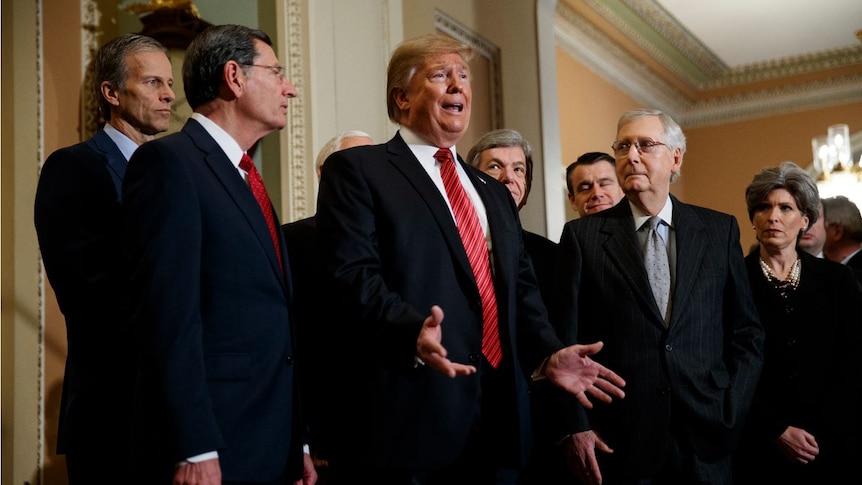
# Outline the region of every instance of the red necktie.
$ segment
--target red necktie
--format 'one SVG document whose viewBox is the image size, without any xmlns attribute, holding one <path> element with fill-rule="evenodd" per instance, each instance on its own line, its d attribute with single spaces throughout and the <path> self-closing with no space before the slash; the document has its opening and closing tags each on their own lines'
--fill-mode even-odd
<svg viewBox="0 0 862 485">
<path fill-rule="evenodd" d="M 482 228 L 472 203 L 463 188 L 456 172 L 454 161 L 450 150 L 440 148 L 434 156 L 440 163 L 440 170 L 446 192 L 453 210 L 458 230 L 479 289 L 483 311 L 483 328 L 482 351 L 489 363 L 495 368 L 499 365 L 502 355 L 498 326 L 498 314 L 496 296 L 491 273 L 488 249 Z"/>
<path fill-rule="evenodd" d="M 271 203 L 261 177 L 252 160 L 247 153 L 243 153 L 239 166 L 243 170 L 247 172 L 248 176 L 248 181 L 254 196 L 258 203 L 262 211 L 268 227 L 279 263 L 279 268 L 283 271 L 282 255 L 280 249 L 275 221 Z"/>
</svg>

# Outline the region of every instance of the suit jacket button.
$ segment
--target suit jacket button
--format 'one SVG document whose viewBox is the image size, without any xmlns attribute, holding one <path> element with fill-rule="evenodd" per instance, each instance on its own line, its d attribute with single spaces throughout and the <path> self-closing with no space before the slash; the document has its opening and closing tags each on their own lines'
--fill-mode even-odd
<svg viewBox="0 0 862 485">
<path fill-rule="evenodd" d="M 475 353 L 472 353 L 468 355 L 468 361 L 472 364 L 479 364 L 480 362 L 479 354 Z"/>
<path fill-rule="evenodd" d="M 294 358 L 291 356 L 287 356 L 285 360 L 286 365 L 293 365 L 294 362 Z"/>
<path fill-rule="evenodd" d="M 665 350 L 669 352 L 672 351 L 673 348 L 671 344 L 666 344 L 665 346 Z"/>
</svg>

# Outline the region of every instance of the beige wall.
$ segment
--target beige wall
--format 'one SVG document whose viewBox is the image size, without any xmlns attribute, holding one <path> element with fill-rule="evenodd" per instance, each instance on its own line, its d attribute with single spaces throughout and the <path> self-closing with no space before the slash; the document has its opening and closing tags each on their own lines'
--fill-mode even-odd
<svg viewBox="0 0 862 485">
<path fill-rule="evenodd" d="M 4 77 L 2 186 L 3 234 L 2 410 L 3 452 L 2 482 L 14 483 L 39 482 L 49 485 L 65 483 L 62 458 L 54 456 L 59 395 L 66 349 L 64 323 L 49 285 L 40 272 L 32 209 L 40 162 L 54 150 L 80 141 L 81 123 L 80 93 L 83 78 L 82 41 L 88 34 L 81 27 L 81 4 L 93 2 L 101 12 L 98 45 L 119 32 L 117 3 L 112 0 L 45 1 L 35 2 L 3 0 L 3 66 L 11 76 Z M 441 0 L 433 2 L 414 0 L 361 0 L 380 14 L 379 24 L 368 29 L 384 37 L 365 52 L 385 64 L 395 40 L 435 30 L 434 11 L 440 9 L 475 34 L 501 47 L 502 107 L 504 125 L 519 130 L 537 147 L 537 163 L 533 194 L 521 217 L 538 232 L 544 232 L 543 174 L 541 156 L 542 128 L 539 121 L 539 101 L 535 2 L 519 0 Z M 301 139 L 311 153 L 313 127 L 354 125 L 356 113 L 370 113 L 362 108 L 364 100 L 379 96 L 363 96 L 349 77 L 338 77 L 336 87 L 359 101 L 351 103 L 349 95 L 319 109 L 334 117 L 319 125 L 318 115 L 305 104 L 304 126 L 298 126 L 288 135 L 292 146 Z M 312 52 L 316 63 L 323 55 L 304 30 L 301 38 L 278 39 L 287 48 L 301 51 L 279 53 L 303 78 L 323 71 L 308 61 Z M 311 2 L 323 9 L 319 0 L 258 0 L 258 8 L 275 5 L 274 16 L 284 23 L 299 16 L 303 22 L 291 23 L 288 29 L 303 30 Z M 279 193 L 273 195 L 292 199 L 296 188 L 282 181 Z M 334 45 L 320 62 L 334 62 L 343 45 Z M 306 161 L 290 152 L 280 163 L 301 166 Z M 350 70 L 352 76 L 368 67 L 357 59 L 358 68 Z M 200 1 L 201 11 L 218 0 Z M 465 155 L 471 146 L 467 140 L 459 150 Z M 309 90 L 326 84 L 306 82 Z M 327 103 L 325 90 L 317 99 Z M 340 41 L 357 42 L 347 36 Z M 493 10 L 494 16 L 481 14 Z"/>
<path fill-rule="evenodd" d="M 583 153 L 594 151 L 609 153 L 616 133 L 616 124 L 620 114 L 628 110 L 637 108 L 639 104 L 567 54 L 560 48 L 556 48 L 557 67 L 561 147 L 562 158 L 559 178 L 560 182 L 559 190 L 566 192 L 565 177 L 565 168 Z M 566 221 L 578 216 L 565 198 Z"/>
<path fill-rule="evenodd" d="M 810 138 L 826 133 L 827 126 L 837 123 L 848 123 L 852 134 L 862 130 L 862 103 L 852 104 L 712 126 L 688 129 L 682 126 L 687 138 L 687 152 L 684 158 L 682 177 L 670 187 L 673 194 L 686 202 L 711 208 L 736 216 L 740 226 L 742 248 L 746 251 L 755 241 L 744 203 L 744 192 L 755 173 L 764 167 L 772 166 L 789 159 L 806 168 L 812 162 Z M 557 49 L 558 86 L 563 160 L 562 169 L 586 151 L 609 151 L 615 135 L 617 118 L 626 110 L 641 107 L 639 103 L 569 56 L 561 49 Z M 567 220 L 577 215 L 567 206 Z"/>
<path fill-rule="evenodd" d="M 3 71 L 10 74 L 3 79 L 2 186 L 2 440 L 2 481 L 9 484 L 38 483 L 41 469 L 45 485 L 64 483 L 61 460 L 52 455 L 65 347 L 64 327 L 49 285 L 41 280 L 31 213 L 39 162 L 53 150 L 79 141 L 81 72 L 80 30 L 80 2 L 47 0 L 40 2 L 43 37 L 38 36 L 36 2 L 3 0 Z M 394 46 L 394 37 L 410 37 L 434 30 L 434 9 L 439 9 L 501 48 L 503 126 L 519 130 L 534 145 L 537 166 L 530 201 L 521 213 L 525 228 L 557 238 L 561 229 L 545 216 L 560 209 L 546 206 L 545 184 L 549 190 L 564 191 L 563 168 L 581 153 L 594 150 L 607 151 L 614 135 L 617 116 L 639 103 L 557 49 L 557 92 L 541 96 L 539 59 L 536 5 L 551 6 L 552 0 L 362 0 L 373 2 L 382 17 L 398 12 L 402 18 L 382 18 L 377 29 L 383 37 L 373 53 L 382 68 L 388 55 L 381 46 Z M 732 213 L 740 219 L 744 248 L 751 240 L 742 202 L 742 190 L 758 167 L 791 158 L 805 164 L 810 158 L 809 140 L 835 122 L 849 123 L 852 132 L 862 131 L 862 105 L 858 104 L 713 127 L 686 130 L 690 146 L 681 181 L 671 190 L 683 200 Z M 364 105 L 343 102 L 309 110 L 307 125 L 290 134 L 290 140 L 306 135 L 309 152 L 335 128 L 351 128 Z M 540 106 L 551 97 L 558 97 L 559 123 L 548 121 L 543 127 Z M 543 160 L 543 143 L 559 130 L 559 159 Z M 374 113 L 375 135 L 391 136 L 384 128 L 386 120 Z M 107 38 L 116 34 L 107 14 L 98 29 Z M 321 0 L 281 0 L 272 2 L 284 8 Z M 349 84 L 336 85 L 344 100 L 350 100 Z M 325 70 L 309 66 L 307 59 L 297 65 L 310 69 L 312 76 Z M 282 183 L 281 197 L 293 197 L 288 183 Z M 308 90 L 326 86 L 317 79 L 310 80 Z M 108 12 L 113 1 L 99 0 L 100 8 Z M 312 138 L 307 134 L 322 126 L 327 129 Z M 567 219 L 575 217 L 564 197 Z M 319 61 L 323 51 L 307 46 Z M 322 124 L 318 112 L 331 116 Z M 325 89 L 316 99 L 327 102 Z M 341 52 L 336 44 L 325 52 Z M 469 144 L 458 148 L 464 155 Z M 43 96 L 39 102 L 39 78 Z"/>
<path fill-rule="evenodd" d="M 542 234 L 546 234 L 544 167 L 542 144 L 543 128 L 540 121 L 540 101 L 536 14 L 536 1 L 510 0 L 403 0 L 404 22 L 404 37 L 408 38 L 434 31 L 434 11 L 439 10 L 456 19 L 482 37 L 500 48 L 501 89 L 502 93 L 502 128 L 510 128 L 518 131 L 532 144 L 534 161 L 533 183 L 528 204 L 523 207 L 520 214 L 523 225 L 526 229 Z M 460 155 L 465 157 L 471 146 L 485 131 L 471 128 L 457 148 Z"/>
<path fill-rule="evenodd" d="M 683 175 L 679 182 L 684 184 L 686 201 L 736 215 L 740 225 L 742 246 L 746 251 L 755 240 L 744 204 L 745 188 L 760 169 L 769 166 L 775 166 L 782 161 L 791 160 L 803 167 L 808 167 L 812 163 L 811 138 L 818 135 L 825 134 L 828 126 L 837 123 L 848 123 L 851 133 L 862 131 L 862 102 L 715 126 L 686 130 L 688 149 L 683 166 Z"/>
</svg>

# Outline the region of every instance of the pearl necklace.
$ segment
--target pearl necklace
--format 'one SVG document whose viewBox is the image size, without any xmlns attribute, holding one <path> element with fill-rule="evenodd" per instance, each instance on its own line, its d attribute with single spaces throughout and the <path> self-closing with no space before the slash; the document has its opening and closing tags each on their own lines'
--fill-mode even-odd
<svg viewBox="0 0 862 485">
<path fill-rule="evenodd" d="M 761 259 L 759 260 L 762 271 L 767 280 L 772 283 L 783 297 L 788 297 L 790 292 L 797 289 L 800 280 L 801 272 L 801 259 L 797 258 L 793 264 L 790 272 L 788 280 L 782 280 L 777 277 L 767 263 Z"/>
</svg>

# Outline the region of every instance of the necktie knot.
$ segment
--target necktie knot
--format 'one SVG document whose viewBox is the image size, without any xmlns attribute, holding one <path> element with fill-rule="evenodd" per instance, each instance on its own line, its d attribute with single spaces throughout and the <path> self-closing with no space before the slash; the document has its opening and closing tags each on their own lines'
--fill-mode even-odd
<svg viewBox="0 0 862 485">
<path fill-rule="evenodd" d="M 437 152 L 435 153 L 434 158 L 443 165 L 446 162 L 454 162 L 452 154 L 450 150 L 445 148 L 439 148 Z"/>
<path fill-rule="evenodd" d="M 251 158 L 247 153 L 243 153 L 242 157 L 239 164 L 240 168 L 248 173 L 252 173 L 252 170 L 256 170 L 255 166 Z"/>
<path fill-rule="evenodd" d="M 649 229 L 655 231 L 659 228 L 662 222 L 662 219 L 658 216 L 652 216 L 648 221 Z"/>
</svg>

